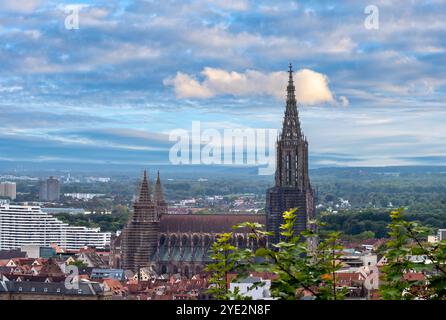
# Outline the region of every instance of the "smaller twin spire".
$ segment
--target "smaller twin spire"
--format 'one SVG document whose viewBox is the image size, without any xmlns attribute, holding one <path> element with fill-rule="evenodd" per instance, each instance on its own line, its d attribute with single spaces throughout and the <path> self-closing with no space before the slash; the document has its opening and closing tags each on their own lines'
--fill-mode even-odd
<svg viewBox="0 0 446 320">
<path fill-rule="evenodd" d="M 158 169 L 156 184 L 155 183 L 154 199 L 155 203 L 159 204 L 164 202 L 164 198 L 162 188 L 160 178 L 159 171 Z"/>
</svg>

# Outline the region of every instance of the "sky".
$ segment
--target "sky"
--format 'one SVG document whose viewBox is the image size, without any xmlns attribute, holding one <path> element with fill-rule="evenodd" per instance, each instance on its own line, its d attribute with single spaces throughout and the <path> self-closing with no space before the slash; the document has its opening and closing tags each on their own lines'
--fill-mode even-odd
<svg viewBox="0 0 446 320">
<path fill-rule="evenodd" d="M 343 166 L 444 165 L 446 157 L 446 1 L 375 0 L 313 1 L 218 0 L 104 1 L 0 0 L 0 161 L 56 164 L 84 164 L 88 166 L 170 164 L 169 151 L 176 142 L 169 139 L 173 129 L 191 131 L 193 122 L 200 121 L 201 127 L 221 131 L 225 129 L 280 129 L 284 112 L 288 63 L 293 64 L 301 124 L 310 146 L 310 167 Z"/>
</svg>

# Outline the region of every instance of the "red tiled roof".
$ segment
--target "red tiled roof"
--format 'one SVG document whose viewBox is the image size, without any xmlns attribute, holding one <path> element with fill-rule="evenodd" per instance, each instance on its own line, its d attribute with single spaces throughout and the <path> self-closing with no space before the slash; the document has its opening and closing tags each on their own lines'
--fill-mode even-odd
<svg viewBox="0 0 446 320">
<path fill-rule="evenodd" d="M 405 273 L 403 276 L 404 279 L 410 281 L 421 281 L 426 280 L 426 279 L 425 275 L 421 273 L 409 272 L 410 273 Z"/>
<path fill-rule="evenodd" d="M 364 281 L 364 277 L 359 273 L 355 272 L 339 272 L 337 273 L 336 274 L 336 280 L 337 284 L 342 285 L 350 285 L 354 283 L 355 282 L 359 282 Z"/>
</svg>

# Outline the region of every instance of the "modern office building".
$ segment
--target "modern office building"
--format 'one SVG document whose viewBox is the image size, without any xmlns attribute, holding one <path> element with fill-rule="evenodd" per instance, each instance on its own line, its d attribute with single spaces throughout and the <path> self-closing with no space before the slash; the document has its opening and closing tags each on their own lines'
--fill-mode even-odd
<svg viewBox="0 0 446 320">
<path fill-rule="evenodd" d="M 59 180 L 53 177 L 49 177 L 51 178 L 45 180 L 41 180 L 39 183 L 39 199 L 42 201 L 58 201 L 60 197 L 60 184 Z"/>
<path fill-rule="evenodd" d="M 16 197 L 16 183 L 14 182 L 1 182 L 0 185 L 0 197 L 8 197 L 12 200 L 14 200 Z"/>
<path fill-rule="evenodd" d="M 27 257 L 30 258 L 43 258 L 47 259 L 56 256 L 56 251 L 54 248 L 47 246 L 49 247 L 38 245 L 25 245 L 20 247 L 21 252 L 25 252 Z"/>
<path fill-rule="evenodd" d="M 17 205 L 5 204 L 0 206 L 0 250 L 6 250 L 18 248 L 28 245 L 32 245 L 49 246 L 54 243 L 62 248 L 72 250 L 77 250 L 85 246 L 100 248 L 104 248 L 110 244 L 111 233 L 107 232 L 100 232 L 100 228 L 90 228 L 79 226 L 71 226 L 59 220 L 55 217 L 42 211 L 39 206 Z"/>
</svg>

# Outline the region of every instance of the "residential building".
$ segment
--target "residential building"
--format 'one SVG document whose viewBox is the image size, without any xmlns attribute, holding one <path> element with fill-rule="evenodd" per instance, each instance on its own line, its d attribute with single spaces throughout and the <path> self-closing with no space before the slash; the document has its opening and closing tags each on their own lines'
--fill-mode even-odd
<svg viewBox="0 0 446 320">
<path fill-rule="evenodd" d="M 125 281 L 125 274 L 123 269 L 109 269 L 105 268 L 105 269 L 98 268 L 94 268 L 92 271 L 90 278 L 94 280 L 109 279 L 113 279 L 121 281 Z"/>
<path fill-rule="evenodd" d="M 100 232 L 100 228 L 90 228 L 78 226 L 71 226 L 46 213 L 42 212 L 39 206 L 5 204 L 0 206 L 0 250 L 5 250 L 19 248 L 26 245 L 30 245 L 49 246 L 54 243 L 62 248 L 72 250 L 77 250 L 85 246 L 103 248 L 109 245 L 111 233 L 105 232 Z"/>
<path fill-rule="evenodd" d="M 68 289 L 63 282 L 57 283 L 50 283 L 31 281 L 18 281 L 2 280 L 0 283 L 0 300 L 107 300 L 111 298 L 112 292 L 104 290 L 104 285 L 99 283 L 79 283 L 77 288 L 72 288 Z"/>
<path fill-rule="evenodd" d="M 254 300 L 272 300 L 270 289 L 271 287 L 271 280 L 267 279 L 262 279 L 261 277 L 249 276 L 249 277 L 235 281 L 231 282 L 229 288 L 231 292 L 234 292 L 237 288 L 240 295 L 246 297 L 250 297 Z"/>
<path fill-rule="evenodd" d="M 90 248 L 85 248 L 87 249 L 80 249 L 80 251 L 76 256 L 76 260 L 78 260 L 82 262 L 88 266 L 86 267 L 101 268 L 107 268 L 108 265 L 102 258 L 94 249 Z"/>
<path fill-rule="evenodd" d="M 42 201 L 58 201 L 60 197 L 60 184 L 59 180 L 51 176 L 50 178 L 45 180 L 41 180 L 39 183 L 39 199 Z"/>
<path fill-rule="evenodd" d="M 437 234 L 439 242 L 440 241 L 446 240 L 446 229 L 439 229 Z"/>
<path fill-rule="evenodd" d="M 26 252 L 27 257 L 30 258 L 48 258 L 52 257 L 56 255 L 56 250 L 50 246 L 32 245 L 25 245 L 20 247 L 21 251 Z"/>
<path fill-rule="evenodd" d="M 16 183 L 14 182 L 3 182 L 1 183 L 0 184 L 0 197 L 7 197 L 11 199 L 12 200 L 16 199 Z"/>
</svg>

